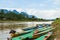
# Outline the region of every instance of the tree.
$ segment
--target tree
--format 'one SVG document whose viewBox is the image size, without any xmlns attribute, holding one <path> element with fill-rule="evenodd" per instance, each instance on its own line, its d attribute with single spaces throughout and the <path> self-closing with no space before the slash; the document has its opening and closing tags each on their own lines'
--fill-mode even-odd
<svg viewBox="0 0 60 40">
<path fill-rule="evenodd" d="M 0 11 L 0 20 L 3 20 L 4 16 L 5 16 L 4 11 L 2 8 Z"/>
</svg>

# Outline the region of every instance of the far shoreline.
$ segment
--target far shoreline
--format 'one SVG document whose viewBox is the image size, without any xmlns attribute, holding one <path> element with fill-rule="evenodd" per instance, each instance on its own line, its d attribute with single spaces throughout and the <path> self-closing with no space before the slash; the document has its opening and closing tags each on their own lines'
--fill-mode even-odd
<svg viewBox="0 0 60 40">
<path fill-rule="evenodd" d="M 9 22 L 50 22 L 48 21 L 10 21 L 12 20 L 8 21 L 4 21 L 0 20 L 0 23 Z"/>
</svg>

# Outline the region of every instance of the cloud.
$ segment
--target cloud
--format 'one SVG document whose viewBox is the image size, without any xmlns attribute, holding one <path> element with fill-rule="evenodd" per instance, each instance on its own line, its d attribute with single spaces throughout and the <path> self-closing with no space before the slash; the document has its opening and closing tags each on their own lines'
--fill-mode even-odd
<svg viewBox="0 0 60 40">
<path fill-rule="evenodd" d="M 17 10 L 18 12 L 25 11 L 21 8 L 2 8 L 0 9 L 5 9 L 13 11 L 13 10 Z"/>
<path fill-rule="evenodd" d="M 60 0 L 54 0 L 54 2 L 53 0 L 54 4 L 60 4 Z"/>
<path fill-rule="evenodd" d="M 51 18 L 51 19 L 55 18 L 60 17 L 60 13 L 59 15 L 60 11 L 60 10 L 30 10 L 30 14 L 31 13 L 36 16 L 40 18 L 42 18 L 46 19 L 47 17 L 47 19 Z M 28 10 L 27 11 L 29 14 Z"/>
</svg>

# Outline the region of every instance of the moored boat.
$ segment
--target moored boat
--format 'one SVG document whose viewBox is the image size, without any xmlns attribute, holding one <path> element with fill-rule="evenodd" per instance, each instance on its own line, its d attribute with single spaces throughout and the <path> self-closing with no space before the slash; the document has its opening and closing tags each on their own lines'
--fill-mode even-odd
<svg viewBox="0 0 60 40">
<path fill-rule="evenodd" d="M 23 33 L 23 35 L 20 34 L 20 35 L 12 38 L 12 40 L 23 40 L 27 38 L 34 39 L 35 40 L 41 39 L 41 36 L 43 38 L 42 40 L 44 39 L 43 37 L 46 37 L 44 35 L 53 30 L 54 28 L 51 27 L 43 27 L 43 28 L 38 28 L 39 32 L 36 34 L 37 36 L 36 38 L 32 38 L 36 36 L 33 36 L 34 33 L 34 30 L 31 30 L 31 32 L 29 31 L 25 33 Z M 47 36 L 49 36 L 47 35 Z M 43 37 L 42 36 L 43 36 Z"/>
</svg>

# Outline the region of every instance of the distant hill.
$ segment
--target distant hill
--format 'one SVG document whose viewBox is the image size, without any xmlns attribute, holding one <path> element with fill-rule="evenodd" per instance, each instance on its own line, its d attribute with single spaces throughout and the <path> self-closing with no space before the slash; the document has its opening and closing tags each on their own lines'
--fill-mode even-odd
<svg viewBox="0 0 60 40">
<path fill-rule="evenodd" d="M 37 17 L 33 15 L 29 15 L 28 13 L 24 12 L 19 12 L 15 10 L 11 10 L 13 11 L 5 9 L 0 9 L 0 20 L 38 20 L 38 18 Z M 39 20 L 40 20 L 40 19 L 39 18 Z"/>
<path fill-rule="evenodd" d="M 32 18 L 33 15 L 30 15 L 25 12 L 23 12 L 19 13 L 18 11 L 14 10 L 13 11 L 5 9 L 0 9 L 0 12 L 4 11 L 2 12 L 6 13 L 13 12 L 16 14 L 21 14 L 25 16 L 29 16 L 27 17 Z M 36 19 L 36 16 L 35 17 Z"/>
<path fill-rule="evenodd" d="M 24 12 L 19 12 L 16 10 L 11 10 L 13 11 L 5 9 L 0 9 L 0 20 L 9 20 L 22 21 L 50 21 L 55 19 L 47 19 L 39 18 L 34 15 L 30 15 L 27 13 L 23 11 Z"/>
<path fill-rule="evenodd" d="M 19 12 L 15 10 L 11 11 L 17 14 L 19 14 Z"/>
<path fill-rule="evenodd" d="M 5 9 L 0 9 L 0 12 L 4 11 L 2 12 L 7 13 L 9 12 L 9 11 Z"/>
</svg>

